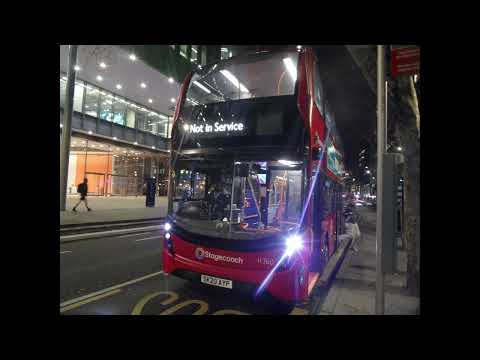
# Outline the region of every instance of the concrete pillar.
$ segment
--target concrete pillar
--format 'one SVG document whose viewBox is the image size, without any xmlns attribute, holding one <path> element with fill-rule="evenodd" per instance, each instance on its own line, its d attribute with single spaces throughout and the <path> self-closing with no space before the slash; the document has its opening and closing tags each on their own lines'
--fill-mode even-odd
<svg viewBox="0 0 480 360">
<path fill-rule="evenodd" d="M 60 147 L 60 210 L 65 212 L 66 202 L 66 197 L 68 174 L 69 160 L 72 126 L 73 102 L 75 83 L 75 76 L 76 74 L 74 69 L 77 59 L 77 53 L 78 45 L 70 45 L 69 52 L 68 75 L 66 89 L 66 95 L 64 113 L 64 117 Z"/>
</svg>

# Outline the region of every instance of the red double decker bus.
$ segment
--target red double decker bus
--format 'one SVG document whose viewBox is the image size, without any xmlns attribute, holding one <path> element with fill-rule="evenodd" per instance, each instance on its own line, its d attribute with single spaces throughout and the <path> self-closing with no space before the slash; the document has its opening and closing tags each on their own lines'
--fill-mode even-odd
<svg viewBox="0 0 480 360">
<path fill-rule="evenodd" d="M 342 231 L 342 148 L 321 82 L 321 73 L 314 51 L 308 47 L 298 51 L 294 48 L 248 54 L 211 64 L 188 75 L 181 89 L 173 125 L 168 215 L 163 253 L 163 271 L 193 281 L 231 289 L 246 289 L 257 295 L 265 292 L 282 302 L 293 303 L 306 299 L 336 248 L 338 236 Z"/>
</svg>

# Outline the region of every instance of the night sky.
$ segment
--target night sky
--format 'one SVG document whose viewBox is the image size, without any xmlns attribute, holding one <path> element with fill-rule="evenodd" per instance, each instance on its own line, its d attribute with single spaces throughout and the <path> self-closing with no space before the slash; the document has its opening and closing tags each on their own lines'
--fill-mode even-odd
<svg viewBox="0 0 480 360">
<path fill-rule="evenodd" d="M 323 82 L 327 98 L 332 106 L 335 116 L 336 125 L 344 147 L 346 168 L 350 171 L 354 168 L 357 157 L 362 148 L 361 144 L 371 140 L 376 124 L 376 96 L 370 88 L 357 65 L 344 45 L 333 46 L 315 46 L 323 75 Z"/>
</svg>

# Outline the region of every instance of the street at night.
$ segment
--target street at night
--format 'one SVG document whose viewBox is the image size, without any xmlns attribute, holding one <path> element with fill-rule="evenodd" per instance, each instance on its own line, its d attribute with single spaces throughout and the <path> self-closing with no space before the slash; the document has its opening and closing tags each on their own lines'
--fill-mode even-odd
<svg viewBox="0 0 480 360">
<path fill-rule="evenodd" d="M 60 178 L 59 315 L 420 315 L 420 45 L 60 45 Z"/>
<path fill-rule="evenodd" d="M 258 314 L 272 314 L 272 304 L 266 299 L 261 299 L 255 302 L 245 293 L 234 293 L 230 290 L 199 284 L 164 274 L 162 270 L 161 255 L 164 230 L 145 231 L 141 230 L 137 233 L 61 243 L 60 252 L 60 282 L 61 286 L 60 309 L 61 314 L 123 315 L 136 314 L 164 315 L 171 314 L 196 314 L 200 315 L 215 314 L 235 314 L 239 315 Z M 305 304 L 291 309 L 273 304 L 273 310 L 279 313 L 308 314 L 309 305 Z"/>
</svg>

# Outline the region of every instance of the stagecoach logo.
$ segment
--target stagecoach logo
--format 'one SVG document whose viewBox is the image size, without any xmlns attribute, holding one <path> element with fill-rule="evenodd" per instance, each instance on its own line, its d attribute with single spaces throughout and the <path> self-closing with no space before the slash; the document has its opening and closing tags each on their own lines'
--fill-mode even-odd
<svg viewBox="0 0 480 360">
<path fill-rule="evenodd" d="M 221 261 L 240 264 L 243 264 L 243 258 L 239 257 L 233 257 L 215 254 L 203 249 L 204 248 L 196 248 L 195 251 L 195 255 L 198 260 L 202 260 L 204 258 L 208 258 L 212 259 L 216 261 Z"/>
<path fill-rule="evenodd" d="M 198 260 L 202 260 L 204 257 L 203 252 L 204 254 L 204 250 L 201 248 L 196 248 L 195 251 L 195 255 Z"/>
</svg>

